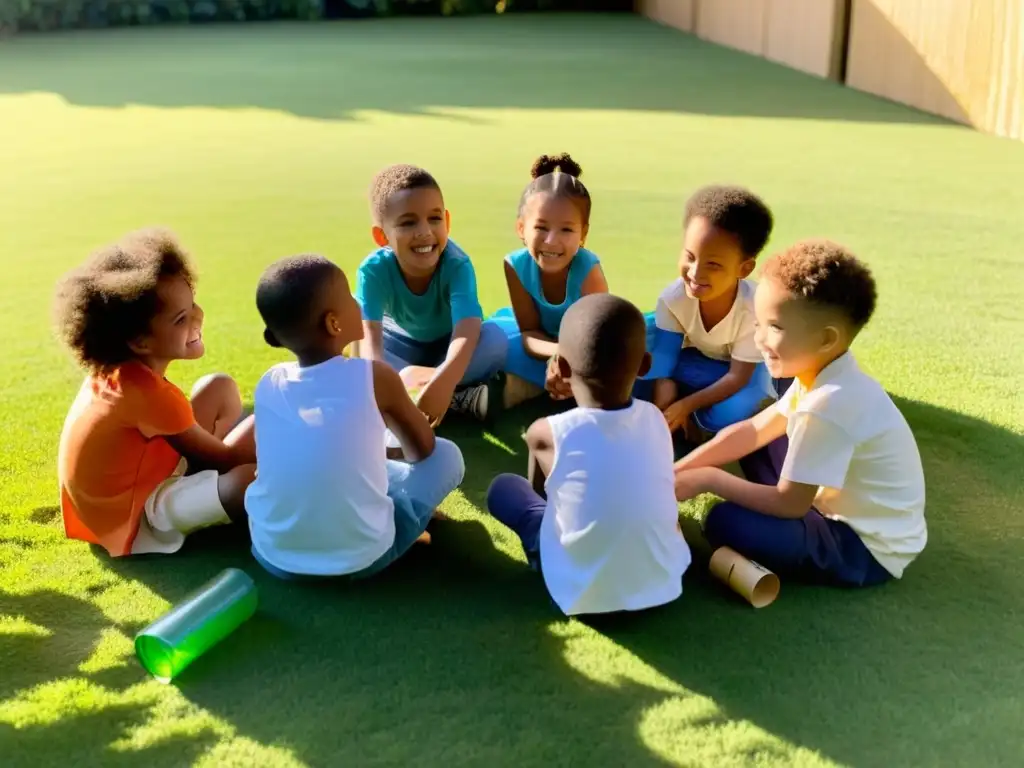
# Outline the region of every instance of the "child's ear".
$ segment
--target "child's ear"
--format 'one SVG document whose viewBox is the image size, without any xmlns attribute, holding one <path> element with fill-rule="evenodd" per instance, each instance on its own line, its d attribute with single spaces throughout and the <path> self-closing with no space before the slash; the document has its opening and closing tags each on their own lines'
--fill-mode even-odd
<svg viewBox="0 0 1024 768">
<path fill-rule="evenodd" d="M 581 232 L 580 245 L 582 248 L 585 244 L 586 239 L 588 235 L 589 229 L 589 225 L 582 225 Z"/>
<path fill-rule="evenodd" d="M 451 215 L 449 210 L 445 208 L 445 218 L 446 234 L 450 234 L 451 226 Z"/>
<path fill-rule="evenodd" d="M 747 259 L 741 263 L 739 271 L 740 277 L 742 279 L 749 277 L 753 272 L 756 266 L 756 262 L 755 259 Z"/>
<path fill-rule="evenodd" d="M 636 377 L 641 378 L 649 373 L 652 366 L 652 356 L 649 352 L 645 352 L 640 364 L 639 370 Z"/>
<path fill-rule="evenodd" d="M 132 353 L 138 356 L 144 356 L 150 354 L 150 347 L 147 336 L 142 336 L 135 339 L 127 341 L 127 345 Z"/>
<path fill-rule="evenodd" d="M 518 217 L 516 221 L 516 232 L 517 236 L 521 241 L 525 241 L 524 235 L 525 231 L 525 225 L 524 221 L 522 217 Z"/>
<path fill-rule="evenodd" d="M 335 337 L 341 333 L 341 326 L 339 323 L 337 315 L 333 311 L 329 311 L 324 314 L 322 321 L 323 327 L 328 336 Z"/>
<path fill-rule="evenodd" d="M 265 328 L 263 335 L 265 342 L 270 346 L 275 348 L 279 348 L 283 347 L 283 346 L 272 331 L 268 328 Z"/>
<path fill-rule="evenodd" d="M 568 362 L 563 356 L 559 355 L 557 362 L 560 376 L 565 380 L 571 379 L 572 371 L 570 364 Z"/>
<path fill-rule="evenodd" d="M 829 354 L 836 350 L 843 341 L 846 336 L 839 327 L 832 325 L 827 325 L 822 332 L 822 344 L 820 350 L 822 354 Z"/>
<path fill-rule="evenodd" d="M 382 228 L 378 226 L 374 226 L 372 229 L 372 236 L 375 243 L 380 247 L 385 247 L 389 245 L 389 240 L 386 234 Z"/>
</svg>

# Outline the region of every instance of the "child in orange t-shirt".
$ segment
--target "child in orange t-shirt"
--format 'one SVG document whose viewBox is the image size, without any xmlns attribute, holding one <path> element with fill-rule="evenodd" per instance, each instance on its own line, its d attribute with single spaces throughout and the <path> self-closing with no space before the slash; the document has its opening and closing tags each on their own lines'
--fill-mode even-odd
<svg viewBox="0 0 1024 768">
<path fill-rule="evenodd" d="M 203 311 L 194 301 L 195 276 L 185 253 L 171 232 L 153 229 L 134 232 L 118 243 L 100 249 L 84 265 L 67 274 L 58 286 L 55 306 L 60 337 L 89 372 L 65 420 L 59 446 L 58 467 L 62 515 L 67 536 L 100 545 L 113 556 L 179 550 L 187 534 L 199 528 L 244 517 L 244 493 L 254 476 L 255 448 L 251 417 L 240 422 L 243 407 L 236 383 L 221 373 L 198 380 L 190 399 L 164 376 L 172 360 L 200 358 L 205 353 L 201 335 Z"/>
</svg>

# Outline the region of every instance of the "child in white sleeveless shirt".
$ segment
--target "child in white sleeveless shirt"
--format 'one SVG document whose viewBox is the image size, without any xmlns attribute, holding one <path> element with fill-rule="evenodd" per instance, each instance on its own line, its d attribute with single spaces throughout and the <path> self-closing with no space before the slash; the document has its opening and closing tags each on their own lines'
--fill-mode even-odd
<svg viewBox="0 0 1024 768">
<path fill-rule="evenodd" d="M 324 257 L 308 255 L 282 259 L 263 274 L 257 292 L 257 306 L 266 325 L 265 338 L 270 345 L 290 349 L 298 360 L 273 366 L 255 388 L 257 478 L 245 494 L 254 556 L 266 570 L 281 578 L 351 575 L 366 576 L 378 572 L 406 552 L 426 528 L 437 505 L 462 482 L 465 464 L 456 445 L 435 437 L 425 417 L 412 402 L 398 374 L 385 363 L 343 357 L 344 347 L 362 337 L 361 313 L 342 270 Z M 386 426 L 397 436 L 405 461 L 395 461 L 385 458 Z"/>
<path fill-rule="evenodd" d="M 604 293 L 585 296 L 568 309 L 559 328 L 559 365 L 579 408 L 534 422 L 525 436 L 531 452 L 530 479 L 504 474 L 492 481 L 487 500 L 489 512 L 519 535 L 531 565 L 541 571 L 551 597 L 566 615 L 593 614 L 642 609 L 667 603 L 681 596 L 683 575 L 690 562 L 690 551 L 678 528 L 678 508 L 674 493 L 672 440 L 663 415 L 654 405 L 630 397 L 636 378 L 646 372 L 651 362 L 645 347 L 644 316 L 629 301 Z M 542 482 L 547 498 L 538 493 Z"/>
</svg>

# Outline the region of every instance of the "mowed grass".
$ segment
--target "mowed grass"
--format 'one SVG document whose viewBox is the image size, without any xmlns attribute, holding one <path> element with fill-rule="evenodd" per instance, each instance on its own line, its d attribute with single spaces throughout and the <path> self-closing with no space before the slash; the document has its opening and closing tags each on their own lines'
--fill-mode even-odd
<svg viewBox="0 0 1024 768">
<path fill-rule="evenodd" d="M 545 17 L 119 31 L 18 38 L 0 43 L 0 306 L 4 359 L 0 374 L 0 750 L 5 765 L 675 765 L 1013 765 L 1024 751 L 1024 599 L 1020 591 L 1024 546 L 1024 377 L 1022 283 L 1024 145 L 983 135 L 630 18 Z M 433 541 L 369 584 L 308 587 L 279 583 L 254 567 L 242 529 L 199 534 L 175 557 L 115 560 L 63 537 L 56 501 L 55 459 L 60 426 L 81 375 L 52 338 L 48 309 L 55 279 L 95 247 L 135 227 L 160 223 L 177 229 L 198 263 L 208 354 L 201 362 L 173 365 L 172 377 L 184 387 L 211 369 L 231 372 L 247 394 L 279 353 L 264 346 L 252 296 L 260 270 L 279 256 L 313 249 L 336 259 L 350 274 L 371 246 L 365 192 L 372 173 L 389 162 L 418 162 L 438 175 L 452 212 L 454 237 L 474 258 L 486 310 L 505 303 L 500 258 L 516 245 L 512 221 L 534 155 L 567 150 L 581 160 L 595 203 L 590 246 L 601 255 L 612 288 L 647 309 L 674 274 L 682 204 L 697 185 L 719 181 L 745 183 L 764 195 L 778 216 L 770 251 L 805 236 L 828 236 L 847 244 L 871 264 L 882 292 L 877 316 L 855 345 L 860 362 L 892 392 L 916 432 L 928 477 L 929 546 L 902 582 L 859 593 L 785 585 L 777 604 L 756 612 L 707 579 L 698 558 L 677 604 L 632 621 L 589 625 L 557 616 L 513 539 L 482 512 L 485 488 L 494 474 L 526 467 L 520 434 L 537 409 L 511 413 L 492 433 L 453 420 L 443 430 L 462 444 L 468 467 L 464 488 L 449 499 Z M 133 634 L 228 565 L 245 569 L 258 582 L 262 607 L 255 618 L 167 687 L 148 679 L 131 653 Z M 696 519 L 709 501 L 702 498 L 682 511 Z"/>
</svg>

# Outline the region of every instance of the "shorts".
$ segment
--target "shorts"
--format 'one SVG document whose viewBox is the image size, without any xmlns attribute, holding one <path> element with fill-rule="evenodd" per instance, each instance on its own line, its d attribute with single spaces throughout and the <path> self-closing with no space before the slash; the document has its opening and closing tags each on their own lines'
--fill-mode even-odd
<svg viewBox="0 0 1024 768">
<path fill-rule="evenodd" d="M 191 475 L 186 475 L 187 464 L 183 458 L 174 474 L 161 483 L 146 500 L 138 531 L 132 546 L 131 554 L 161 553 L 167 554 L 177 552 L 182 546 L 188 534 L 209 526 L 231 522 L 221 503 L 218 490 L 218 473 L 214 470 L 204 470 Z"/>
</svg>

